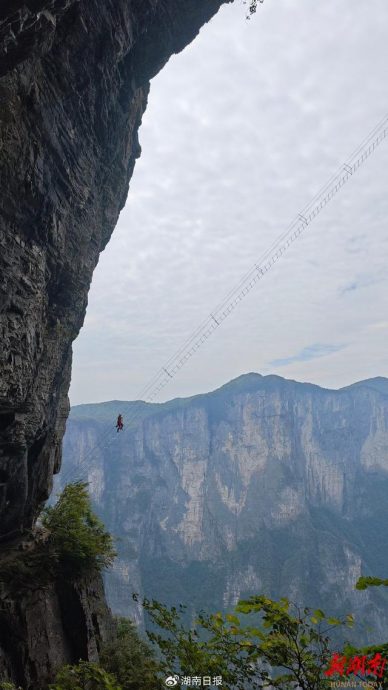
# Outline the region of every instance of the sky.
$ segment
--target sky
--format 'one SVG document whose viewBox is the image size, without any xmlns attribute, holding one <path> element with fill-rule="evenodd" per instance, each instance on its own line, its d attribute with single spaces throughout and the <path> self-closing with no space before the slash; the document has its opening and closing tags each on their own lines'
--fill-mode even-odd
<svg viewBox="0 0 388 690">
<path fill-rule="evenodd" d="M 148 107 L 139 133 L 142 153 L 131 182 L 127 203 L 94 275 L 84 327 L 75 344 L 70 403 L 139 399 L 141 390 L 286 227 L 388 111 L 388 5 L 386 0 L 324 0 L 264 0 L 252 20 L 245 19 L 246 7 L 238 0 L 222 9 L 184 52 L 174 57 L 152 81 Z M 189 396 L 215 389 L 235 377 L 251 371 L 316 383 L 324 387 L 338 388 L 368 377 L 388 376 L 388 249 L 387 140 L 381 146 L 180 372 L 169 383 L 158 400 Z"/>
</svg>

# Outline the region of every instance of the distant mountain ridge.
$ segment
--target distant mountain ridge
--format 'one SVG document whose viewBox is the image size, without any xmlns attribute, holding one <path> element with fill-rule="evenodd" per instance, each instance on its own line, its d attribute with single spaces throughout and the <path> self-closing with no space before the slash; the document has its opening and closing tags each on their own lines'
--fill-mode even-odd
<svg viewBox="0 0 388 690">
<path fill-rule="evenodd" d="M 119 409 L 127 412 L 131 412 L 135 406 L 143 409 L 151 408 L 155 410 L 161 409 L 165 406 L 172 406 L 181 402 L 187 402 L 202 398 L 207 396 L 216 394 L 222 391 L 232 389 L 236 390 L 241 387 L 247 390 L 254 389 L 259 381 L 266 382 L 270 382 L 281 381 L 306 387 L 310 387 L 325 391 L 342 392 L 357 388 L 369 388 L 383 395 L 388 395 L 388 378 L 382 377 L 376 377 L 359 381 L 344 387 L 337 389 L 330 389 L 322 387 L 316 384 L 305 382 L 300 382 L 284 378 L 277 375 L 263 375 L 253 372 L 242 375 L 236 378 L 216 389 L 208 392 L 182 398 L 174 398 L 167 402 L 163 403 L 150 403 L 140 400 L 129 401 L 117 400 L 95 403 L 82 403 L 71 407 L 70 416 L 71 419 L 91 419 L 98 420 L 105 419 L 109 421 L 111 413 L 116 414 Z"/>
<path fill-rule="evenodd" d="M 311 384 L 251 373 L 242 376 L 209 393 L 158 404 L 118 401 L 77 406 L 71 410 L 64 446 L 64 473 L 76 478 L 79 459 L 91 454 L 79 475 L 88 476 L 95 505 L 110 530 L 119 537 L 119 559 L 106 579 L 108 598 L 115 611 L 140 616 L 130 597 L 133 590 L 173 603 L 189 603 L 193 610 L 231 608 L 239 597 L 259 591 L 274 597 L 287 596 L 305 605 L 319 606 L 335 614 L 353 610 L 364 624 L 355 634 L 369 642 L 388 635 L 388 623 L 384 618 L 387 596 L 384 591 L 355 592 L 354 585 L 361 573 L 388 577 L 388 379 L 380 377 L 362 381 L 334 391 Z M 118 412 L 123 413 L 126 430 L 116 435 L 114 425 Z M 108 426 L 108 437 L 100 447 L 96 443 Z"/>
<path fill-rule="evenodd" d="M 339 390 L 346 390 L 353 389 L 357 387 L 369 388 L 370 389 L 380 393 L 383 395 L 388 395 L 388 379 L 384 377 L 377 377 L 365 380 L 364 380 L 350 385 Z"/>
</svg>

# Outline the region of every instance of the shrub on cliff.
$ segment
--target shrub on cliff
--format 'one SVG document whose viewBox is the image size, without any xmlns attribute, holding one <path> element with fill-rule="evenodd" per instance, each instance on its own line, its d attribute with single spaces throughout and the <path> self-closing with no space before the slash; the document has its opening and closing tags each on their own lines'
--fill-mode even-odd
<svg viewBox="0 0 388 690">
<path fill-rule="evenodd" d="M 133 623 L 129 620 L 124 618 L 116 618 L 116 633 L 112 641 L 104 646 L 100 653 L 100 664 L 81 661 L 75 665 L 65 665 L 58 673 L 54 684 L 49 686 L 49 690 L 162 690 L 164 686 L 158 676 L 161 670 L 160 665 L 155 659 L 153 651 L 147 643 L 140 638 Z"/>
<path fill-rule="evenodd" d="M 58 673 L 54 684 L 49 686 L 49 690 L 123 690 L 117 683 L 115 677 L 108 673 L 96 663 L 81 661 L 77 665 L 73 666 L 68 665 L 63 667 Z"/>
<path fill-rule="evenodd" d="M 99 571 L 110 566 L 115 558 L 115 553 L 112 536 L 107 532 L 103 524 L 93 511 L 87 489 L 87 484 L 83 482 L 77 482 L 66 486 L 55 505 L 45 508 L 41 517 L 42 524 L 49 532 L 48 544 L 49 552 L 55 559 L 62 573 L 71 577 L 77 577 L 92 571 Z"/>
<path fill-rule="evenodd" d="M 140 638 L 133 623 L 125 618 L 116 618 L 116 635 L 114 641 L 106 645 L 100 654 L 100 662 L 104 669 L 115 676 L 123 690 L 156 690 L 165 687 L 158 678 L 158 672 L 161 671 L 160 665 L 155 658 L 153 651 L 147 643 Z"/>
</svg>

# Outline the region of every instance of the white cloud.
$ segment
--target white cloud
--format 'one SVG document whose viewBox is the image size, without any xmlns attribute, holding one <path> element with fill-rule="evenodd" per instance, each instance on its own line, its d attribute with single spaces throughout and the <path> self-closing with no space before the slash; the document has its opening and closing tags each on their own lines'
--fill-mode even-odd
<svg viewBox="0 0 388 690">
<path fill-rule="evenodd" d="M 127 204 L 110 244 L 103 254 L 94 278 L 85 326 L 75 345 L 71 402 L 135 398 L 139 390 L 230 289 L 382 117 L 386 108 L 388 7 L 384 0 L 356 3 L 351 0 L 327 0 L 322 4 L 305 0 L 281 0 L 261 4 L 255 18 L 246 23 L 240 2 L 224 8 L 185 52 L 173 58 L 152 84 L 149 106 L 140 134 L 143 152 L 134 175 Z M 375 325 L 385 321 L 387 310 L 388 202 L 386 194 L 388 147 L 384 143 L 302 237 L 171 384 L 165 398 L 208 390 L 245 371 L 278 372 L 270 362 L 289 359 L 314 343 L 347 343 L 347 347 L 323 358 L 295 361 L 279 368 L 279 374 L 335 387 L 373 375 L 388 375 L 385 330 Z"/>
</svg>

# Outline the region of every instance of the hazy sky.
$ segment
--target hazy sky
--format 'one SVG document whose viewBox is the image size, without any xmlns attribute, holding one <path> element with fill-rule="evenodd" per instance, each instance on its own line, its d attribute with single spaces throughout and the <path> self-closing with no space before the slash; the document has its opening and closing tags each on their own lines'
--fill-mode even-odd
<svg viewBox="0 0 388 690">
<path fill-rule="evenodd" d="M 142 151 L 119 223 L 94 275 L 85 325 L 75 344 L 71 403 L 137 398 L 140 390 L 282 231 L 388 110 L 388 5 L 386 0 L 320 0 L 265 0 L 252 20 L 246 22 L 244 6 L 238 1 L 223 8 L 189 48 L 174 58 L 152 82 L 149 104 L 140 132 Z M 388 248 L 388 139 L 348 184 L 163 392 L 161 400 L 208 391 L 245 372 L 273 373 L 336 388 L 363 378 L 388 374 Z"/>
</svg>

